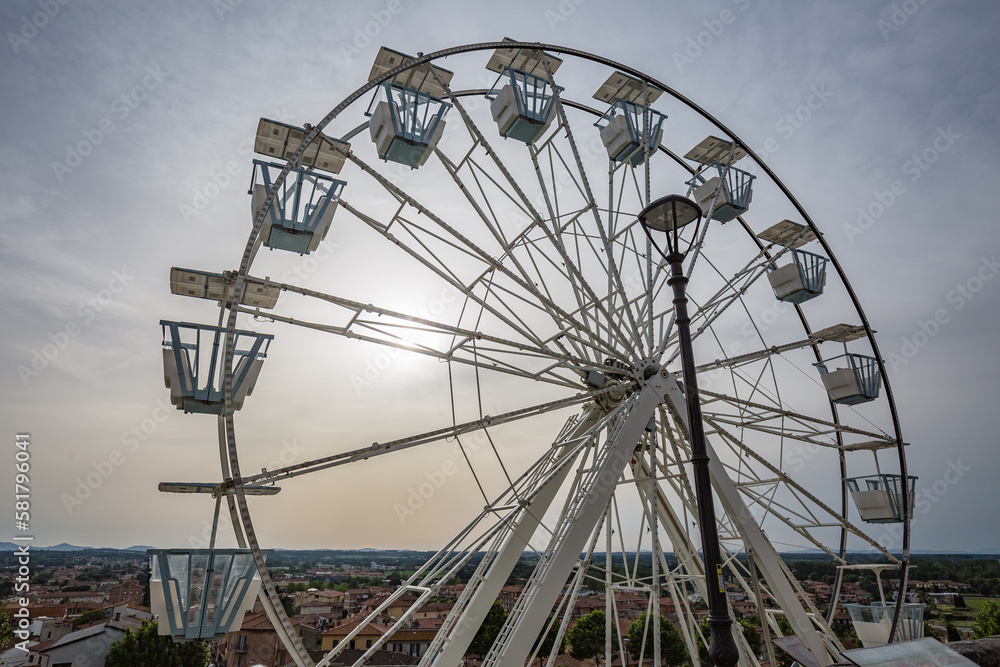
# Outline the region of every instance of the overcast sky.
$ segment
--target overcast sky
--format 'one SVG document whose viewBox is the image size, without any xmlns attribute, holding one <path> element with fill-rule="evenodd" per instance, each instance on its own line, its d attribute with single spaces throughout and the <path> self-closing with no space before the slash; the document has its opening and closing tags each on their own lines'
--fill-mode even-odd
<svg viewBox="0 0 1000 667">
<path fill-rule="evenodd" d="M 896 395 L 911 473 L 920 476 L 913 549 L 1000 550 L 996 486 L 1000 473 L 999 232 L 996 224 L 1000 93 L 1000 8 L 993 2 L 761 2 L 753 0 L 686 2 L 555 0 L 505 2 L 187 0 L 167 3 L 82 0 L 11 0 L 0 7 L 5 44 L 0 45 L 0 282 L 4 285 L 0 326 L 0 420 L 8 461 L 15 462 L 15 433 L 31 434 L 31 527 L 39 544 L 69 543 L 88 546 L 188 545 L 212 516 L 208 499 L 158 495 L 157 481 L 216 480 L 219 473 L 214 419 L 159 409 L 168 397 L 162 383 L 159 318 L 212 321 L 216 310 L 169 294 L 169 266 L 218 271 L 237 267 L 249 228 L 250 139 L 261 116 L 313 124 L 364 81 L 380 44 L 411 54 L 507 37 L 585 49 L 631 66 L 664 81 L 717 116 L 760 153 L 812 215 L 850 278 L 878 337 Z M 334 346 L 296 355 L 280 350 L 280 332 L 266 368 L 282 381 L 248 399 L 245 410 L 261 443 L 246 454 L 250 471 L 382 439 L 369 425 L 387 420 L 398 435 L 447 421 L 447 404 L 436 414 L 411 414 L 403 400 L 423 375 L 396 359 L 375 392 L 351 384 L 378 351 Z M 305 484 L 276 510 L 260 509 L 270 522 L 269 547 L 439 547 L 457 524 L 449 516 L 473 487 L 468 479 L 443 490 L 414 521 L 403 526 L 391 509 L 429 466 L 411 452 L 385 468 L 368 466 Z M 330 237 L 326 251 L 334 262 L 353 262 L 349 239 Z M 357 285 L 392 283 L 398 275 L 355 271 Z M 450 462 L 449 447 L 423 455 Z M 13 504 L 12 474 L 0 486 Z"/>
</svg>

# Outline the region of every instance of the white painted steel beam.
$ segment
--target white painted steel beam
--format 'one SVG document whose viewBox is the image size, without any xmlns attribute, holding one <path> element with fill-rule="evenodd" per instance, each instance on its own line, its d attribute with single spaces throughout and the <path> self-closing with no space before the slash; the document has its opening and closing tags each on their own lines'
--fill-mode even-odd
<svg viewBox="0 0 1000 667">
<path fill-rule="evenodd" d="M 587 543 L 605 511 L 619 479 L 657 406 L 663 399 L 665 380 L 657 373 L 646 383 L 638 394 L 629 399 L 632 404 L 599 450 L 589 470 L 582 473 L 577 490 L 567 500 L 551 541 L 484 663 L 492 667 L 522 667 L 539 632 Z"/>
<path fill-rule="evenodd" d="M 429 649 L 420 664 L 450 667 L 461 664 L 464 654 L 512 571 L 519 560 L 558 491 L 573 468 L 572 463 L 567 461 L 562 467 L 537 494 L 524 511 L 506 542 L 493 559 L 488 571 L 464 607 L 461 617 L 449 620 L 450 631 L 444 639 L 439 653 L 435 654 Z M 568 437 L 562 438 L 565 443 L 553 460 L 562 460 L 560 455 L 571 449 L 599 423 L 601 416 L 596 410 L 592 410 L 574 426 Z"/>
<path fill-rule="evenodd" d="M 822 635 L 817 631 L 798 598 L 782 567 L 781 559 L 763 533 L 727 472 L 709 440 L 706 444 L 710 459 L 709 466 L 713 487 L 726 514 L 740 532 L 745 547 L 754 557 L 755 563 L 767 582 L 769 590 L 787 617 L 794 632 L 798 636 L 820 666 L 833 665 L 833 660 L 824 643 Z M 668 381 L 666 397 L 675 415 L 687 426 L 687 413 L 684 393 L 672 374 Z"/>
</svg>

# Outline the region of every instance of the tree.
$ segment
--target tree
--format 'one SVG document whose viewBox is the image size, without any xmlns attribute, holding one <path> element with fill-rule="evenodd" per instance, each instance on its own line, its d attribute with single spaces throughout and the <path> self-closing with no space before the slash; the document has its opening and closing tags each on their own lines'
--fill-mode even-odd
<svg viewBox="0 0 1000 667">
<path fill-rule="evenodd" d="M 754 618 L 741 618 L 737 620 L 741 628 L 742 633 L 751 650 L 755 655 L 759 654 L 762 639 L 759 624 L 759 619 Z"/>
<path fill-rule="evenodd" d="M 968 606 L 964 599 L 960 594 L 956 594 L 954 600 L 954 606 L 957 608 L 965 608 Z"/>
<path fill-rule="evenodd" d="M 0 647 L 5 647 L 14 635 L 14 629 L 9 615 L 5 610 L 0 610 Z"/>
<path fill-rule="evenodd" d="M 603 657 L 605 645 L 606 617 L 604 611 L 594 611 L 579 619 L 570 627 L 566 635 L 570 650 L 570 655 L 576 659 L 585 659 Z M 613 634 L 614 641 L 613 650 L 618 650 L 617 637 Z"/>
<path fill-rule="evenodd" d="M 300 607 L 295 605 L 293 599 L 286 595 L 280 595 L 279 599 L 286 613 L 289 617 L 297 615 L 300 611 Z"/>
<path fill-rule="evenodd" d="M 759 648 L 761 643 L 761 636 L 760 631 L 757 625 L 757 618 L 752 619 L 742 618 L 736 620 L 735 625 L 732 629 L 734 631 L 739 628 L 751 649 L 755 655 L 759 652 Z M 699 655 L 703 664 L 712 664 L 709 659 L 707 646 L 702 641 L 700 636 L 698 640 Z M 699 628 L 702 632 L 706 642 L 711 642 L 711 629 L 708 623 L 707 617 L 699 624 Z"/>
<path fill-rule="evenodd" d="M 1000 635 L 1000 603 L 993 601 L 989 601 L 980 609 L 975 618 L 974 629 L 976 638 L 980 638 L 989 636 Z"/>
<path fill-rule="evenodd" d="M 64 592 L 88 592 L 92 590 L 91 586 L 80 584 L 81 585 L 60 586 L 60 590 Z"/>
<path fill-rule="evenodd" d="M 105 660 L 105 667 L 207 667 L 210 653 L 208 645 L 203 642 L 174 643 L 170 637 L 157 635 L 157 621 L 143 622 L 137 633 L 127 630 L 124 637 L 111 646 Z"/>
<path fill-rule="evenodd" d="M 665 663 L 672 667 L 690 665 L 690 655 L 682 637 L 674 624 L 661 614 L 660 619 L 660 635 L 661 657 Z M 629 655 L 634 659 L 639 660 L 647 614 L 643 613 L 629 627 L 627 633 Z M 654 648 L 652 622 L 645 631 L 646 637 L 645 649 L 642 653 L 644 659 L 652 659 Z"/>
<path fill-rule="evenodd" d="M 543 661 L 550 655 L 559 631 L 559 623 L 555 623 L 550 626 L 553 617 L 550 613 L 535 643 L 537 650 L 537 654 Z M 564 653 L 567 638 L 563 636 L 557 655 Z M 546 634 L 546 628 L 550 629 Z"/>
<path fill-rule="evenodd" d="M 507 616 L 506 612 L 498 601 L 495 601 L 488 612 L 475 636 L 469 646 L 469 652 L 481 656 L 487 654 L 498 636 L 502 628 Z"/>
</svg>

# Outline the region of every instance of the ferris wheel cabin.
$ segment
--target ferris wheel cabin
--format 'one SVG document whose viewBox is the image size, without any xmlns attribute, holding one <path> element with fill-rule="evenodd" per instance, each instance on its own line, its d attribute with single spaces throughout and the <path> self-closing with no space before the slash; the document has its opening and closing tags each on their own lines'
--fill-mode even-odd
<svg viewBox="0 0 1000 667">
<path fill-rule="evenodd" d="M 554 108 L 554 100 L 547 81 L 541 77 L 508 67 L 504 69 L 501 79 L 505 74 L 509 82 L 493 95 L 491 106 L 491 114 L 502 136 L 518 140 L 530 144 L 537 140 L 551 124 Z"/>
<path fill-rule="evenodd" d="M 442 136 L 445 128 L 444 116 L 451 105 L 441 100 L 447 93 L 445 87 L 451 80 L 453 73 L 440 67 L 423 65 L 405 71 L 382 84 L 366 115 L 370 116 L 369 131 L 381 159 L 415 168 L 424 164 Z M 369 82 L 404 63 L 412 61 L 413 57 L 381 46 L 369 77 Z M 384 94 L 384 99 L 378 100 L 379 94 Z"/>
<path fill-rule="evenodd" d="M 624 162 L 636 167 L 646 159 L 647 147 L 650 155 L 655 153 L 662 137 L 662 125 L 667 116 L 649 107 L 664 91 L 616 70 L 592 97 L 611 106 L 595 124 L 600 130 L 600 136 L 610 158 L 617 162 Z M 642 128 L 646 128 L 645 136 Z"/>
<path fill-rule="evenodd" d="M 903 521 L 902 484 L 902 476 L 894 474 L 878 474 L 874 475 L 843 479 L 848 491 L 863 521 L 871 523 L 897 523 Z M 908 476 L 908 495 L 911 517 L 914 509 L 916 476 Z"/>
<path fill-rule="evenodd" d="M 843 606 L 850 616 L 857 635 L 865 649 L 888 645 L 892 621 L 896 607 L 895 603 L 882 603 L 874 602 L 870 605 L 846 603 Z M 896 635 L 895 641 L 908 641 L 922 638 L 924 634 L 924 604 L 904 603 Z"/>
<path fill-rule="evenodd" d="M 164 381 L 170 392 L 171 403 L 186 413 L 222 414 L 224 408 L 223 357 L 225 342 L 225 329 L 215 326 L 161 320 L 164 338 L 163 345 Z M 239 410 L 247 396 L 251 395 L 265 357 L 267 347 L 274 336 L 248 331 L 236 331 L 233 377 L 233 409 Z"/>
<path fill-rule="evenodd" d="M 820 371 L 823 384 L 827 391 L 831 400 L 839 404 L 853 405 L 874 400 L 879 395 L 881 379 L 876 358 L 854 353 L 846 353 L 814 364 Z M 838 365 L 847 364 L 831 370 L 829 363 L 839 359 L 843 360 Z"/>
<path fill-rule="evenodd" d="M 499 48 L 492 55 L 486 66 L 488 70 L 499 73 L 499 77 L 486 96 L 491 102 L 491 114 L 498 127 L 501 136 L 530 144 L 535 142 L 549 126 L 554 116 L 554 85 L 550 83 L 550 74 L 555 72 L 562 63 L 561 59 L 540 51 L 516 48 Z"/>
<path fill-rule="evenodd" d="M 786 247 L 793 261 L 779 267 L 773 263 L 768 266 L 768 280 L 777 298 L 785 302 L 799 304 L 821 295 L 826 282 L 826 272 L 827 258 L 798 248 L 817 238 L 809 227 L 785 220 L 756 235 L 759 239 Z"/>
<path fill-rule="evenodd" d="M 200 640 L 221 640 L 232 629 L 241 627 L 245 613 L 252 608 L 261 584 L 252 552 L 246 549 L 188 549 L 166 550 L 149 549 L 146 554 L 151 557 L 150 601 L 151 611 L 159 618 L 158 635 L 170 636 L 177 642 Z"/>
<path fill-rule="evenodd" d="M 693 198 L 701 207 L 706 216 L 724 223 L 732 220 L 746 212 L 752 199 L 752 184 L 755 176 L 731 166 L 747 155 L 746 150 L 731 142 L 710 135 L 684 156 L 703 165 L 691 180 L 686 182 L 693 190 Z M 703 174 L 707 168 L 714 168 L 718 175 L 706 180 Z"/>
<path fill-rule="evenodd" d="M 310 169 L 293 168 L 281 185 L 264 218 L 260 232 L 265 247 L 306 254 L 316 250 L 329 231 L 345 182 Z M 259 169 L 262 182 L 255 182 L 252 189 L 251 212 L 254 217 L 264 203 L 272 186 L 284 166 L 255 159 L 254 166 L 255 181 Z"/>
</svg>

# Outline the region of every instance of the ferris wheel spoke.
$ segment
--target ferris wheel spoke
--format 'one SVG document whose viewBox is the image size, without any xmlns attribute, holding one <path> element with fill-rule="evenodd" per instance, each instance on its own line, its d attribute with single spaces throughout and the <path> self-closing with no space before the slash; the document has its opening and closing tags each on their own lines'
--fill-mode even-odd
<svg viewBox="0 0 1000 667">
<path fill-rule="evenodd" d="M 704 372 L 722 368 L 733 368 L 762 359 L 774 356 L 778 356 L 793 350 L 816 346 L 824 342 L 836 341 L 839 336 L 845 335 L 864 334 L 864 328 L 860 326 L 845 326 L 837 330 L 813 335 L 801 340 L 773 346 L 767 348 L 730 357 L 723 358 L 697 366 L 695 371 Z"/>
<path fill-rule="evenodd" d="M 553 85 L 553 96 L 554 108 L 571 149 L 576 166 L 585 199 L 593 215 L 594 222 L 598 230 L 607 258 L 608 274 L 613 282 L 613 287 L 623 295 L 627 294 L 615 261 L 608 231 L 602 220 L 597 202 L 592 190 L 572 129 L 564 110 L 559 88 Z M 642 354 L 643 342 L 639 333 L 639 326 L 634 314 L 630 308 L 625 308 L 629 329 L 638 339 L 634 339 L 638 352 Z M 548 61 L 543 54 L 543 61 L 548 79 L 552 82 L 552 75 Z M 572 174 L 567 165 L 563 162 L 568 171 Z"/>
<path fill-rule="evenodd" d="M 891 560 L 896 560 L 884 547 L 871 538 L 867 534 L 821 500 L 763 457 L 752 448 L 745 445 L 742 440 L 724 428 L 716 421 L 706 416 L 705 421 L 712 426 L 728 445 L 740 451 L 743 455 L 751 458 L 775 475 L 785 486 L 797 495 L 807 499 L 839 525 L 841 525 L 856 536 L 864 540 Z M 797 527 L 779 514 L 773 514 L 778 518 L 794 529 Z"/>
<path fill-rule="evenodd" d="M 558 400 L 540 404 L 493 416 L 487 415 L 480 419 L 462 423 L 456 425 L 382 443 L 376 442 L 370 446 L 356 449 L 284 467 L 250 476 L 242 477 L 242 484 L 270 483 L 282 479 L 286 479 L 384 455 L 397 451 L 475 432 L 486 428 L 517 421 L 574 405 L 582 404 L 611 391 L 611 389 L 598 389 Z"/>
<path fill-rule="evenodd" d="M 556 248 L 569 277 L 572 286 L 579 310 L 584 317 L 590 317 L 593 324 L 598 330 L 607 329 L 610 340 L 611 329 L 610 322 L 606 325 L 597 312 L 592 314 L 588 312 L 589 308 L 585 304 L 589 301 L 592 305 L 597 298 L 595 291 L 579 270 L 579 244 L 576 245 L 577 263 L 572 262 L 565 244 L 563 233 L 564 225 L 561 220 L 557 210 L 554 206 L 537 159 L 537 151 L 531 150 L 531 157 L 553 228 L 547 239 Z M 582 214 L 582 211 L 576 213 L 564 226 L 571 226 L 577 217 Z"/>
<path fill-rule="evenodd" d="M 253 315 L 261 320 L 284 323 L 340 336 L 349 339 L 372 343 L 382 346 L 419 354 L 444 361 L 450 361 L 486 370 L 493 371 L 544 382 L 572 389 L 579 389 L 581 383 L 577 377 L 566 377 L 555 371 L 566 371 L 566 361 L 562 358 L 534 370 L 528 370 L 511 360 L 489 355 L 490 348 L 472 345 L 468 349 L 463 345 L 446 349 L 439 349 L 423 344 L 408 343 L 399 335 L 386 336 L 385 328 L 390 328 L 383 323 L 371 322 L 379 327 L 380 337 L 368 335 L 337 326 L 311 322 L 244 307 L 237 307 L 237 312 Z M 498 349 L 501 353 L 528 358 L 551 360 L 553 356 L 536 354 L 526 351 Z M 354 326 L 364 328 L 364 321 L 355 321 Z M 412 331 L 420 332 L 430 330 L 408 327 Z M 585 363 L 583 369 L 594 365 Z M 459 353 L 472 355 L 467 357 Z"/>
<path fill-rule="evenodd" d="M 535 276 L 531 275 L 522 264 L 517 255 L 512 252 L 512 247 L 503 234 L 499 224 L 479 181 L 475 179 L 477 187 L 484 199 L 483 207 L 476 200 L 472 193 L 462 180 L 459 171 L 441 151 L 436 149 L 435 153 L 478 216 L 485 226 L 491 233 L 503 252 L 504 256 L 510 260 L 524 280 L 537 286 L 544 291 L 546 299 L 551 302 L 555 301 L 544 279 L 535 282 Z M 536 275 L 540 278 L 542 277 L 535 266 Z M 485 214 L 484 207 L 489 210 L 490 215 Z"/>
<path fill-rule="evenodd" d="M 377 181 L 384 188 L 392 192 L 421 214 L 425 216 L 447 233 L 449 237 L 466 248 L 480 261 L 484 263 L 494 271 L 503 275 L 538 302 L 532 305 L 543 311 L 554 313 L 562 320 L 566 321 L 581 329 L 583 325 L 572 318 L 558 305 L 545 298 L 533 284 L 516 275 L 513 271 L 497 260 L 487 252 L 431 211 L 425 207 L 359 158 L 353 153 L 349 153 L 348 158 Z"/>
<path fill-rule="evenodd" d="M 388 230 L 388 226 L 380 223 L 376 220 L 351 206 L 348 202 L 341 200 L 341 206 L 364 222 L 371 228 L 394 243 L 428 269 L 500 321 L 511 329 L 534 343 L 541 345 L 542 341 L 520 317 L 511 317 L 499 310 L 476 293 L 472 287 L 468 287 L 461 281 L 394 237 Z M 473 284 L 480 282 L 478 278 Z"/>
<path fill-rule="evenodd" d="M 535 279 L 527 272 L 518 259 L 514 243 L 507 240 L 491 203 L 476 172 L 477 168 L 495 187 L 502 189 L 498 180 L 493 177 L 472 157 L 476 147 L 480 146 L 508 178 L 509 182 L 514 183 L 502 163 L 476 125 L 472 121 L 458 97 L 454 96 L 449 89 L 452 101 L 462 116 L 467 128 L 473 136 L 474 144 L 464 159 L 456 166 L 438 149 L 435 153 L 467 199 L 506 254 L 519 270 L 525 280 L 531 282 Z M 468 169 L 482 200 L 482 204 L 477 200 L 472 191 L 461 179 L 460 167 L 463 163 L 468 165 Z M 525 208 L 526 198 L 524 204 L 504 191 L 505 196 L 519 207 L 521 212 L 534 217 L 531 225 L 542 223 L 534 208 Z M 529 257 L 533 264 L 540 288 L 544 290 L 548 299 L 554 301 L 547 284 L 533 259 Z M 580 301 L 580 289 L 573 275 L 567 272 L 560 271 L 573 289 L 578 302 Z M 517 238 L 524 238 L 526 234 L 518 234 Z M 523 196 L 518 187 L 517 192 Z"/>
<path fill-rule="evenodd" d="M 767 391 L 762 385 L 763 379 L 770 369 L 772 381 L 774 376 L 770 358 L 766 358 L 761 365 L 756 378 L 746 376 L 746 367 L 731 370 L 730 372 L 733 379 L 736 392 L 739 393 L 739 385 L 736 380 L 740 380 L 750 388 L 749 394 L 743 398 L 748 401 L 753 400 L 757 394 L 761 394 L 761 398 L 771 398 L 776 404 L 781 404 L 780 396 L 776 395 L 768 395 Z"/>
<path fill-rule="evenodd" d="M 584 241 L 585 245 L 590 251 L 589 255 L 602 266 L 603 271 L 611 281 L 615 266 L 605 264 L 596 248 L 592 245 L 591 234 L 579 227 L 579 218 L 589 210 L 596 211 L 596 206 L 588 202 L 583 208 L 570 212 L 564 222 L 556 203 L 546 184 L 545 177 L 537 158 L 538 151 L 531 149 L 531 156 L 540 188 L 553 225 L 553 230 L 544 227 L 549 241 L 555 247 L 567 269 L 573 277 L 573 283 L 581 293 L 578 299 L 584 311 L 592 307 L 596 312 L 591 316 L 599 327 L 614 333 L 616 339 L 633 354 L 637 353 L 634 329 L 627 333 L 618 324 L 611 311 L 603 305 L 603 300 L 599 298 L 595 289 L 584 276 L 582 270 L 584 255 L 581 251 L 580 240 Z M 543 149 L 550 152 L 554 150 L 551 145 Z M 571 249 L 576 254 L 575 262 L 571 255 Z M 571 241 L 571 246 L 567 248 L 567 241 Z M 555 179 L 554 174 L 550 178 Z"/>
<path fill-rule="evenodd" d="M 504 257 L 510 261 L 518 271 L 523 280 L 530 284 L 534 284 L 543 292 L 548 303 L 555 303 L 555 299 L 550 290 L 548 283 L 544 280 L 534 257 L 529 254 L 528 258 L 534 270 L 534 274 L 530 274 L 519 258 L 515 248 L 505 237 L 480 183 L 472 169 L 472 164 L 470 160 L 470 172 L 483 199 L 482 206 L 475 198 L 471 190 L 462 180 L 459 170 L 439 149 L 435 153 L 470 204 L 502 249 Z M 549 309 L 549 314 L 557 326 L 563 326 L 563 321 L 555 311 Z M 562 273 L 576 289 L 576 287 L 568 273 Z M 589 327 L 585 327 L 582 331 L 589 331 Z M 556 264 L 546 257 L 552 265 Z M 489 210 L 489 216 L 485 210 Z"/>
<path fill-rule="evenodd" d="M 292 285 L 264 280 L 260 284 L 328 302 L 350 311 L 351 315 L 346 325 L 340 327 L 330 326 L 334 329 L 348 331 L 356 322 L 374 330 L 380 330 L 380 325 L 386 330 L 408 326 L 406 322 L 418 326 L 421 331 L 434 333 L 449 334 L 453 337 L 462 337 L 464 342 L 452 348 L 461 347 L 470 340 L 486 340 L 519 351 L 523 351 L 579 365 L 589 365 L 589 360 L 578 358 L 560 351 L 554 351 L 545 346 L 532 343 L 523 343 L 488 334 L 478 330 L 474 331 L 432 320 L 344 298 Z M 379 321 L 364 320 L 361 316 L 365 312 L 377 314 Z M 253 314 L 266 319 L 270 315 L 255 309 Z M 399 339 L 398 335 L 389 337 Z"/>
<path fill-rule="evenodd" d="M 894 448 L 898 445 L 884 433 L 869 431 L 796 412 L 786 408 L 743 400 L 708 390 L 700 389 L 699 393 L 703 396 L 736 408 L 741 411 L 739 421 L 730 413 L 716 412 L 710 408 L 711 402 L 706 403 L 704 414 L 720 421 L 726 420 L 734 426 L 755 429 L 768 434 L 794 436 L 800 432 L 789 428 L 770 427 L 763 423 L 769 420 L 787 418 L 794 420 L 808 433 L 818 437 L 839 433 L 847 433 L 872 438 L 875 442 L 865 443 L 863 447 L 851 444 L 840 446 L 835 443 L 815 440 L 815 444 L 841 449 L 847 451 L 858 448 L 869 449 Z M 809 425 L 825 426 L 827 430 L 810 429 Z"/>
<path fill-rule="evenodd" d="M 471 330 L 328 294 L 295 286 L 263 280 L 262 284 L 331 303 L 349 311 L 350 316 L 346 324 L 340 326 L 309 323 L 296 320 L 290 322 L 312 328 L 421 353 L 447 360 L 462 352 L 473 355 L 473 359 L 462 363 L 474 363 L 477 353 L 486 350 L 502 354 L 549 360 L 554 368 L 561 363 L 578 374 L 590 370 L 617 371 L 615 367 L 568 354 L 562 348 L 558 351 L 542 346 L 515 341 L 487 334 L 479 330 Z M 436 348 L 408 343 L 405 334 L 415 332 L 434 334 L 452 339 L 450 344 Z M 242 308 L 241 312 L 252 314 L 259 319 L 289 319 L 255 309 Z M 376 337 L 357 334 L 351 331 L 354 326 L 382 335 Z M 578 340 L 567 332 L 557 332 L 556 337 L 574 341 Z M 362 313 L 373 313 L 379 317 L 375 320 L 362 318 Z M 488 370 L 503 362 L 492 358 L 493 365 L 481 365 Z M 500 346 L 495 348 L 481 347 L 480 340 Z M 516 367 L 510 367 L 511 372 L 521 370 Z M 538 373 L 528 375 L 536 379 Z"/>
<path fill-rule="evenodd" d="M 727 282 L 723 287 L 691 316 L 692 323 L 703 320 L 696 330 L 691 333 L 692 340 L 696 340 L 724 313 L 734 304 L 738 302 L 742 303 L 742 299 L 751 286 L 767 272 L 767 266 L 789 249 L 784 248 L 767 260 L 762 250 Z M 660 350 L 661 355 L 669 344 L 676 339 L 676 332 L 669 328 L 661 339 Z M 679 347 L 667 361 L 668 364 L 676 359 L 680 353 Z"/>
<path fill-rule="evenodd" d="M 576 293 L 583 291 L 590 294 L 591 298 L 596 300 L 596 295 L 587 285 L 584 277 L 577 266 L 573 264 L 562 245 L 554 238 L 553 233 L 544 223 L 542 218 L 529 199 L 476 125 L 459 99 L 437 73 L 432 71 L 438 82 L 444 89 L 450 100 L 462 117 L 463 121 L 477 144 L 481 145 L 508 183 L 512 187 L 521 203 L 529 211 L 533 223 L 543 230 L 554 243 L 562 258 L 572 279 L 569 283 Z M 612 321 L 609 326 L 616 331 L 621 342 L 627 342 L 628 338 Z M 589 327 L 576 323 L 579 332 L 588 331 Z M 541 181 L 547 202 L 548 194 Z M 463 188 L 463 193 L 470 196 L 469 190 Z M 553 225 L 557 225 L 557 219 L 553 216 Z"/>
</svg>

